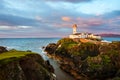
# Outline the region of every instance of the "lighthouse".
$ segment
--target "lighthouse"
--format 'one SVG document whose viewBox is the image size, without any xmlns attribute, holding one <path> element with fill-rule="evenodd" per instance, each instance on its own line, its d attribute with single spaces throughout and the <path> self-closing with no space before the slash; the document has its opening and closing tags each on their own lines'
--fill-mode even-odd
<svg viewBox="0 0 120 80">
<path fill-rule="evenodd" d="M 75 23 L 73 26 L 73 34 L 77 33 L 77 25 Z"/>
<path fill-rule="evenodd" d="M 76 39 L 85 38 L 89 38 L 92 39 L 90 38 L 97 39 L 101 39 L 101 36 L 95 35 L 91 33 L 78 33 L 77 30 L 77 25 L 75 24 L 72 26 L 73 30 L 73 34 L 69 35 L 69 38 L 75 39 L 76 37 Z"/>
</svg>

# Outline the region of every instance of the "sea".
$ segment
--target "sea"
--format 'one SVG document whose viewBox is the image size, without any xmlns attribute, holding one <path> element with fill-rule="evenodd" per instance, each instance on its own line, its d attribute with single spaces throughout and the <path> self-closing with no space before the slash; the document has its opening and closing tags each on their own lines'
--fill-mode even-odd
<svg viewBox="0 0 120 80">
<path fill-rule="evenodd" d="M 45 53 L 42 47 L 44 47 L 48 45 L 50 43 L 55 43 L 60 39 L 62 38 L 0 38 L 0 46 L 3 46 L 7 48 L 8 50 L 13 49 L 25 51 L 30 50 L 33 52 L 35 52 L 39 54 L 43 57 L 44 60 L 49 60 L 50 62 L 53 66 L 55 70 L 55 73 L 57 77 L 57 80 L 74 80 L 74 78 L 66 73 L 67 72 L 62 71 L 59 67 L 59 65 L 55 60 L 51 59 L 46 56 L 46 51 Z M 111 42 L 112 41 L 120 41 L 120 37 L 103 37 L 103 40 Z"/>
</svg>

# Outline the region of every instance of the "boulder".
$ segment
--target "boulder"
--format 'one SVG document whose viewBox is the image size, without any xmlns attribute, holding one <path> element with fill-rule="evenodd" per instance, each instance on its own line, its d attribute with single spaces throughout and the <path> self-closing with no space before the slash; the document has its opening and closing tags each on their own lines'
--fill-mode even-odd
<svg viewBox="0 0 120 80">
<path fill-rule="evenodd" d="M 47 53 L 52 54 L 56 51 L 57 47 L 57 44 L 53 43 L 51 43 L 47 45 L 45 49 L 45 50 Z"/>
<path fill-rule="evenodd" d="M 6 52 L 9 51 L 5 48 L 7 47 L 0 46 L 0 53 Z"/>
</svg>

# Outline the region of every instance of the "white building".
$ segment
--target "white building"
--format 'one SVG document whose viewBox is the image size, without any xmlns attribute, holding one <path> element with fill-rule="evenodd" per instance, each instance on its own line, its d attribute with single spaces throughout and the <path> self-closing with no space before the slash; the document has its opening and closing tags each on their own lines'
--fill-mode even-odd
<svg viewBox="0 0 120 80">
<path fill-rule="evenodd" d="M 77 33 L 77 25 L 75 23 L 73 26 L 73 34 L 69 35 L 69 38 L 90 38 L 101 39 L 101 36 L 95 35 L 91 33 Z"/>
</svg>

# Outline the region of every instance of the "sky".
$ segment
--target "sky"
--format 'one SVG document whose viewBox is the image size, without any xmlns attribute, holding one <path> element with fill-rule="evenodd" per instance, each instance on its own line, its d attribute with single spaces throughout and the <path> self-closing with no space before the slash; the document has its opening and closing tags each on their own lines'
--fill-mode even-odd
<svg viewBox="0 0 120 80">
<path fill-rule="evenodd" d="M 65 37 L 72 33 L 72 26 L 73 24 L 77 24 L 78 28 L 77 31 L 80 32 L 88 32 L 96 34 L 109 33 L 120 34 L 120 10 L 119 3 L 120 5 L 120 0 L 0 0 L 0 38 L 27 38 L 46 37 Z"/>
</svg>

